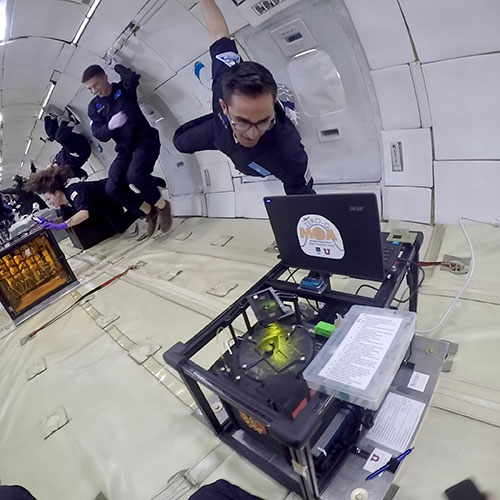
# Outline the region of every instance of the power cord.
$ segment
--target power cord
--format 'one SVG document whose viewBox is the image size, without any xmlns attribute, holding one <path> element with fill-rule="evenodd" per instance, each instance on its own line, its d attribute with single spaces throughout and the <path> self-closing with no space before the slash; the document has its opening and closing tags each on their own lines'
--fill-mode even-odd
<svg viewBox="0 0 500 500">
<path fill-rule="evenodd" d="M 34 338 L 38 333 L 54 323 L 64 316 L 72 310 L 86 298 L 96 292 L 104 288 L 119 279 L 125 275 L 131 270 L 137 269 L 137 264 L 127 268 L 122 272 L 116 275 L 87 292 L 76 300 L 75 302 L 59 314 L 28 334 L 20 340 L 21 345 L 25 344 L 30 340 Z M 2 341 L 6 336 L 1 339 Z"/>
<path fill-rule="evenodd" d="M 448 307 L 439 321 L 433 328 L 422 330 L 417 329 L 416 332 L 422 335 L 427 335 L 434 332 L 441 327 L 451 311 L 455 306 L 470 282 L 474 273 L 475 265 L 475 257 L 472 243 L 469 236 L 464 227 L 463 221 L 468 221 L 490 225 L 494 227 L 499 227 L 500 223 L 498 220 L 491 222 L 480 221 L 464 217 L 458 217 L 458 223 L 468 244 L 471 257 L 468 277 L 464 284 L 454 299 Z"/>
</svg>

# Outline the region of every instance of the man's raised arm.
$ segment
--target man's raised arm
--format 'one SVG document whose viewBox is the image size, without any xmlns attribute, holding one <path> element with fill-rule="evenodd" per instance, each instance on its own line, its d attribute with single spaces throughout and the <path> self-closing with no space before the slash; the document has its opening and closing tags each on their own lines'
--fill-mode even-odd
<svg viewBox="0 0 500 500">
<path fill-rule="evenodd" d="M 216 5 L 215 0 L 200 0 L 200 4 L 206 26 L 208 30 L 211 42 L 213 43 L 220 39 L 225 37 L 229 38 L 229 30 L 223 15 L 218 6 Z"/>
</svg>

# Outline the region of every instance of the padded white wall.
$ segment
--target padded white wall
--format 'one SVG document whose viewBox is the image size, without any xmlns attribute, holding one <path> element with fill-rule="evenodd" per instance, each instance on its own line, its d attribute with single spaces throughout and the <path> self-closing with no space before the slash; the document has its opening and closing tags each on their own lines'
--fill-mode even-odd
<svg viewBox="0 0 500 500">
<path fill-rule="evenodd" d="M 365 51 L 366 56 L 371 68 L 376 69 L 404 64 L 415 60 L 409 35 L 397 0 L 344 0 Z"/>
<path fill-rule="evenodd" d="M 421 62 L 435 61 L 471 55 L 500 51 L 500 32 L 499 28 L 500 14 L 500 2 L 496 0 L 399 0 L 403 13 L 408 24 L 418 57 Z"/>
<path fill-rule="evenodd" d="M 500 54 L 484 55 L 450 60 L 423 65 L 423 69 L 428 92 L 434 131 L 436 159 L 500 159 Z"/>
<path fill-rule="evenodd" d="M 404 65 L 370 72 L 377 96 L 381 115 L 383 130 L 389 130 L 421 127 L 420 117 L 414 85 L 409 65 Z"/>
<path fill-rule="evenodd" d="M 399 220 L 417 222 L 428 224 L 431 222 L 431 204 L 432 190 L 427 188 L 405 187 L 386 187 L 383 192 L 383 218 L 387 220 Z"/>
<path fill-rule="evenodd" d="M 384 216 L 424 222 L 434 211 L 436 222 L 456 222 L 457 214 L 490 220 L 499 216 L 493 186 L 498 186 L 500 150 L 500 31 L 498 27 L 500 16 L 500 3 L 496 0 L 480 0 L 473 2 L 466 0 L 387 0 L 376 2 L 365 0 L 345 0 L 372 70 L 371 74 L 378 100 L 383 130 L 381 134 L 384 154 Z M 402 172 L 393 172 L 390 145 L 398 141 L 402 143 L 404 168 Z"/>
<path fill-rule="evenodd" d="M 435 219 L 437 223 L 457 224 L 457 217 L 468 217 L 488 222 L 500 218 L 500 198 L 497 193 L 500 185 L 500 161 L 440 161 L 435 163 Z"/>
<path fill-rule="evenodd" d="M 229 192 L 221 193 L 206 193 L 207 217 L 224 218 L 234 218 L 236 214 L 235 203 L 235 194 L 233 190 Z"/>
</svg>

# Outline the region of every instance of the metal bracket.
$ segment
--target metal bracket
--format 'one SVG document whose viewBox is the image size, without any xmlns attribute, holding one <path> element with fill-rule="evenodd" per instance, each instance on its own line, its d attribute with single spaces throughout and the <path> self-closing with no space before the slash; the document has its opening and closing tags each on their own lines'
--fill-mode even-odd
<svg viewBox="0 0 500 500">
<path fill-rule="evenodd" d="M 42 432 L 43 438 L 46 439 L 69 422 L 69 419 L 64 408 L 60 407 L 45 419 L 41 422 Z"/>
<path fill-rule="evenodd" d="M 306 465 L 302 465 L 297 462 L 294 460 L 292 460 L 292 466 L 295 472 L 300 475 L 306 478 L 309 467 Z"/>
<path fill-rule="evenodd" d="M 209 289 L 205 293 L 218 297 L 224 297 L 228 295 L 230 291 L 236 288 L 239 284 L 224 281 L 220 281 Z"/>
<path fill-rule="evenodd" d="M 388 236 L 386 241 L 393 242 L 406 243 L 410 244 L 414 244 L 417 235 L 414 231 L 412 234 L 409 229 L 403 228 L 393 228 Z"/>
</svg>

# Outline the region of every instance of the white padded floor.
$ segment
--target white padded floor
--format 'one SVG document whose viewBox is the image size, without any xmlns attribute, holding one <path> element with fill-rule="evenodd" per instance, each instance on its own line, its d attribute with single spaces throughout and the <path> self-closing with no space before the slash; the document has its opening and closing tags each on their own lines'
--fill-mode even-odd
<svg viewBox="0 0 500 500">
<path fill-rule="evenodd" d="M 122 237 L 112 239 L 82 254 L 66 240 L 61 244 L 82 284 L 80 294 L 142 259 L 146 264 L 105 289 L 22 347 L 19 339 L 75 301 L 73 296 L 67 295 L 16 329 L 0 343 L 0 480 L 2 484 L 23 484 L 40 500 L 94 500 L 100 491 L 110 500 L 185 500 L 198 486 L 222 477 L 267 500 L 292 499 L 293 495 L 220 443 L 192 413 L 193 401 L 175 373 L 164 365 L 161 354 L 175 342 L 188 339 L 241 294 L 276 262 L 276 253 L 266 250 L 274 240 L 267 220 L 192 219 L 176 221 L 177 227 L 166 236 L 142 243 Z M 448 321 L 432 336 L 460 343 L 451 373 L 442 374 L 430 407 L 415 441 L 415 451 L 404 463 L 394 482 L 400 486 L 397 500 L 439 499 L 446 488 L 468 477 L 474 477 L 481 489 L 490 494 L 489 499 L 500 499 L 500 362 L 500 267 L 495 264 L 500 243 L 500 229 L 470 224 L 468 229 L 476 251 L 476 273 L 469 288 Z M 466 278 L 438 270 L 428 271 L 420 296 L 418 326 L 425 329 L 435 324 Z M 458 227 L 434 228 L 414 225 L 409 228 L 423 230 L 427 239 L 420 260 L 440 260 L 444 253 L 467 257 L 468 248 Z M 45 440 L 42 435 L 41 422 L 63 406 L 70 422 Z M 130 356 L 145 342 L 162 347 L 141 365 Z M 26 370 L 44 358 L 48 370 L 27 382 Z M 359 281 L 337 278 L 337 287 L 351 291 L 358 287 Z M 217 350 L 208 350 L 198 361 L 207 367 L 218 355 Z M 7 328 L 8 318 L 2 310 L 0 320 Z M 224 288 L 230 291 L 223 297 L 216 296 Z M 10 331 L 3 329 L 0 339 Z"/>
</svg>

